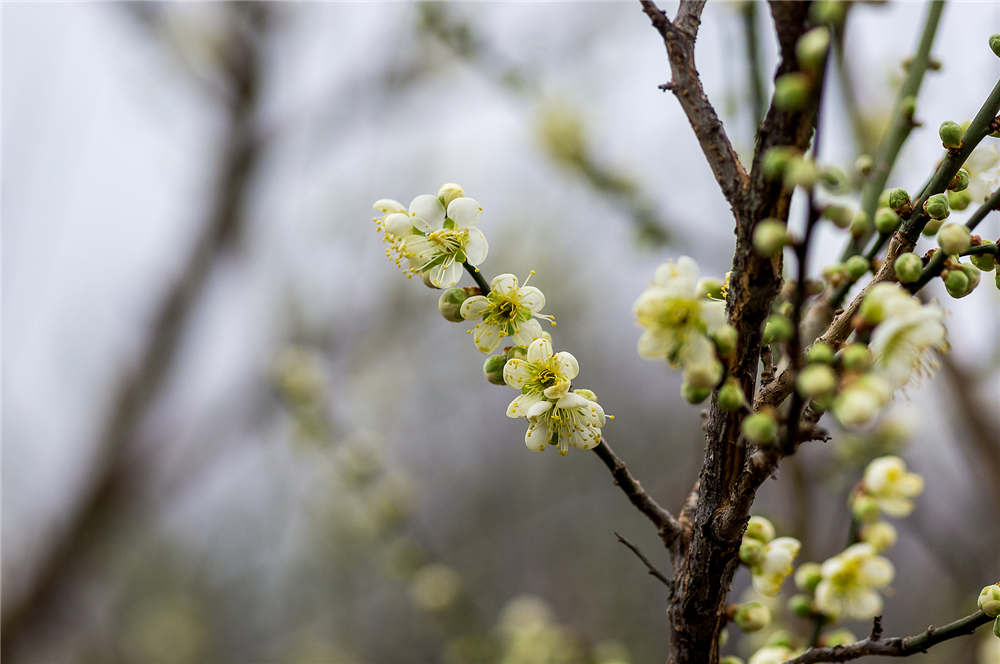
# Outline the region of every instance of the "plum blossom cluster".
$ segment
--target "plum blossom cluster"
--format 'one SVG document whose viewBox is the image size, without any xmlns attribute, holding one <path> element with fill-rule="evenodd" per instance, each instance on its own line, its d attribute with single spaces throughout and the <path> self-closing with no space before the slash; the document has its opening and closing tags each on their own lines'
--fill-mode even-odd
<svg viewBox="0 0 1000 664">
<path fill-rule="evenodd" d="M 767 519 L 761 516 L 751 516 L 739 550 L 740 560 L 749 568 L 754 589 L 761 594 L 770 597 L 777 596 L 785 579 L 793 573 L 793 563 L 801 547 L 800 541 L 791 537 L 777 537 L 773 524 Z"/>
</svg>

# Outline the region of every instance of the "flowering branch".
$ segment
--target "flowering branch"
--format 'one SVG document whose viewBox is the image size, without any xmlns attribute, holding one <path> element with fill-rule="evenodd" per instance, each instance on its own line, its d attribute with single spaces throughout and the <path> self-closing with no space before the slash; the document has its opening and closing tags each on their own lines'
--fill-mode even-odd
<svg viewBox="0 0 1000 664">
<path fill-rule="evenodd" d="M 991 622 L 995 619 L 980 610 L 970 615 L 941 627 L 930 627 L 925 631 L 915 635 L 882 639 L 876 629 L 869 638 L 851 644 L 817 648 L 811 648 L 804 653 L 785 662 L 785 664 L 814 664 L 822 662 L 844 662 L 867 656 L 902 657 L 925 652 L 932 646 L 955 637 L 971 634 L 980 626 Z"/>
</svg>

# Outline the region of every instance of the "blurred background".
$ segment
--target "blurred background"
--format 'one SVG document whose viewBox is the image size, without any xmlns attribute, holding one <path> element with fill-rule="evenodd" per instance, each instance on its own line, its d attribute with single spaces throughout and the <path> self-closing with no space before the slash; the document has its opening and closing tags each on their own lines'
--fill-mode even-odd
<svg viewBox="0 0 1000 664">
<path fill-rule="evenodd" d="M 631 306 L 660 262 L 687 253 L 718 278 L 728 269 L 734 243 L 732 221 L 677 102 L 656 88 L 669 77 L 661 41 L 636 3 L 3 4 L 3 657 L 15 662 L 273 662 L 303 664 L 419 662 L 592 663 L 662 661 L 666 655 L 665 590 L 612 534 L 618 530 L 668 572 L 657 538 L 590 453 L 532 454 L 522 444 L 524 424 L 503 416 L 511 391 L 485 382 L 471 339 L 435 311 L 437 295 L 387 262 L 371 219 L 376 198 L 410 199 L 454 180 L 481 203 L 491 250 L 483 271 L 533 276 L 559 321 L 553 340 L 580 360 L 579 385 L 593 389 L 615 419 L 604 432 L 653 495 L 670 508 L 679 507 L 701 465 L 700 409 L 679 400 L 680 374 L 638 358 Z M 928 482 L 890 555 L 898 570 L 884 613 L 887 634 L 907 633 L 972 612 L 978 588 L 1000 576 L 1000 375 L 1000 296 L 987 280 L 960 304 L 943 296 L 954 351 L 934 378 L 914 387 L 876 432 L 807 446 L 764 488 L 755 509 L 804 542 L 800 560 L 823 560 L 841 550 L 849 528 L 845 498 L 868 459 L 894 449 Z M 853 6 L 823 114 L 825 160 L 846 170 L 880 137 L 927 8 L 918 2 Z M 940 158 L 939 122 L 971 118 L 1000 74 L 1000 63 L 985 44 L 1000 22 L 996 3 L 954 3 L 947 6 L 916 113 L 927 125 L 913 133 L 888 184 L 917 190 Z M 767 6 L 718 2 L 706 8 L 697 53 L 702 78 L 740 154 L 750 158 L 758 102 L 747 52 L 748 39 L 758 38 L 766 101 L 776 60 Z M 922 662 L 1000 661 L 982 633 L 935 648 Z M 845 240 L 824 228 L 813 266 L 834 261 Z M 733 635 L 723 652 L 747 655 L 761 639 Z M 781 626 L 805 637 L 810 626 L 784 612 Z M 979 228 L 987 238 L 1000 233 L 996 215 Z M 732 597 L 742 596 L 749 577 L 741 570 Z"/>
</svg>

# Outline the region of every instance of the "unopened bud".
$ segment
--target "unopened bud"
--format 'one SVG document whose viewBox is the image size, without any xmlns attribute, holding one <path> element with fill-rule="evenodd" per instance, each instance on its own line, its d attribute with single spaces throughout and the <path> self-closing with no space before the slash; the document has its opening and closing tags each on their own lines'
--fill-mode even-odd
<svg viewBox="0 0 1000 664">
<path fill-rule="evenodd" d="M 771 615 L 768 608 L 758 602 L 749 602 L 738 607 L 734 617 L 734 621 L 739 628 L 745 632 L 753 632 L 758 631 L 768 626 L 771 620 Z"/>
<path fill-rule="evenodd" d="M 828 219 L 839 228 L 848 228 L 854 216 L 854 211 L 849 207 L 841 205 L 828 205 L 823 209 L 822 216 Z"/>
<path fill-rule="evenodd" d="M 894 268 L 896 276 L 901 283 L 911 283 L 916 282 L 920 278 L 923 266 L 922 260 L 914 253 L 904 253 L 899 256 L 894 263 Z"/>
<path fill-rule="evenodd" d="M 851 503 L 851 510 L 855 520 L 861 523 L 872 523 L 878 520 L 881 512 L 878 502 L 872 497 L 864 493 L 855 495 Z"/>
<path fill-rule="evenodd" d="M 981 254 L 974 254 L 970 256 L 970 261 L 980 270 L 987 272 L 993 270 L 996 266 L 996 259 L 993 254 L 985 253 Z"/>
<path fill-rule="evenodd" d="M 450 203 L 456 199 L 464 197 L 464 191 L 460 185 L 453 183 L 447 183 L 442 185 L 438 192 L 438 196 L 445 208 L 447 208 Z"/>
<path fill-rule="evenodd" d="M 739 557 L 742 562 L 748 566 L 752 567 L 760 565 L 764 558 L 765 543 L 761 541 L 750 537 L 743 537 L 739 551 Z"/>
<path fill-rule="evenodd" d="M 796 56 L 801 67 L 805 70 L 815 73 L 819 72 L 825 62 L 830 43 L 830 30 L 825 27 L 816 27 L 801 36 L 796 45 Z"/>
<path fill-rule="evenodd" d="M 832 368 L 825 364 L 810 364 L 801 371 L 796 380 L 796 388 L 801 395 L 808 399 L 815 399 L 832 393 L 836 386 L 836 376 Z"/>
<path fill-rule="evenodd" d="M 866 524 L 861 528 L 859 533 L 861 541 L 869 544 L 878 552 L 884 551 L 892 547 L 896 542 L 898 538 L 897 532 L 894 526 L 888 522 L 882 521 Z"/>
<path fill-rule="evenodd" d="M 794 575 L 794 582 L 799 589 L 810 593 L 814 591 L 823 578 L 822 572 L 820 563 L 808 562 L 799 566 Z"/>
<path fill-rule="evenodd" d="M 842 349 L 840 353 L 841 366 L 850 371 L 861 372 L 867 371 L 872 366 L 873 360 L 872 354 L 870 350 L 865 344 L 859 342 L 850 344 Z"/>
<path fill-rule="evenodd" d="M 861 255 L 854 255 L 847 259 L 844 264 L 848 274 L 853 281 L 859 279 L 867 273 L 869 269 L 869 261 Z"/>
<path fill-rule="evenodd" d="M 958 123 L 951 121 L 946 121 L 939 126 L 939 135 L 941 139 L 943 147 L 950 149 L 961 148 L 963 132 L 961 127 Z"/>
<path fill-rule="evenodd" d="M 766 647 L 775 647 L 793 649 L 796 644 L 796 639 L 787 630 L 778 629 L 770 634 L 766 643 Z"/>
<path fill-rule="evenodd" d="M 770 344 L 777 342 L 785 342 L 792 338 L 793 328 L 791 321 L 784 315 L 776 314 L 769 317 L 766 322 L 763 333 L 763 343 Z"/>
<path fill-rule="evenodd" d="M 874 225 L 877 231 L 883 234 L 888 234 L 894 232 L 898 227 L 901 221 L 899 215 L 892 209 L 888 207 L 882 207 L 876 211 L 874 219 Z"/>
<path fill-rule="evenodd" d="M 468 297 L 467 292 L 462 288 L 449 288 L 443 292 L 439 298 L 438 305 L 439 311 L 446 320 L 453 322 L 463 322 L 464 320 L 460 312 L 462 304 Z"/>
<path fill-rule="evenodd" d="M 854 216 L 849 227 L 849 231 L 852 237 L 857 238 L 863 237 L 865 235 L 869 232 L 871 226 L 867 215 L 862 211 L 858 211 Z"/>
<path fill-rule="evenodd" d="M 806 356 L 807 362 L 814 363 L 833 364 L 835 357 L 834 352 L 830 345 L 823 342 L 815 342 L 807 351 Z"/>
<path fill-rule="evenodd" d="M 932 237 L 937 234 L 937 233 L 943 224 L 943 220 L 930 219 L 925 225 L 921 232 L 924 236 L 928 237 Z"/>
<path fill-rule="evenodd" d="M 965 274 L 969 280 L 969 284 L 967 294 L 972 292 L 980 284 L 980 273 L 978 269 L 968 264 L 961 264 L 960 268 Z"/>
<path fill-rule="evenodd" d="M 686 368 L 684 374 L 684 380 L 693 387 L 699 390 L 705 389 L 711 390 L 718 384 L 722 377 L 724 369 L 721 363 L 716 360 L 713 359 L 695 364 L 689 364 Z"/>
<path fill-rule="evenodd" d="M 806 156 L 791 159 L 785 171 L 783 182 L 784 187 L 789 189 L 799 186 L 808 189 L 814 186 L 819 175 L 819 172 L 814 162 Z"/>
<path fill-rule="evenodd" d="M 948 190 L 957 192 L 966 190 L 968 188 L 969 180 L 969 175 L 966 169 L 962 168 L 957 171 L 948 185 Z"/>
<path fill-rule="evenodd" d="M 834 166 L 828 165 L 820 167 L 818 176 L 819 184 L 829 191 L 836 193 L 842 192 L 846 189 L 847 177 L 842 170 Z"/>
<path fill-rule="evenodd" d="M 735 349 L 738 342 L 738 332 L 732 325 L 726 324 L 712 331 L 711 335 L 716 344 L 719 355 L 724 357 L 730 355 Z"/>
<path fill-rule="evenodd" d="M 792 158 L 798 156 L 799 152 L 794 148 L 787 146 L 778 146 L 769 149 L 764 154 L 761 164 L 762 172 L 766 179 L 773 181 L 782 179 L 789 163 Z"/>
<path fill-rule="evenodd" d="M 942 220 L 948 217 L 950 212 L 947 195 L 943 193 L 939 193 L 930 196 L 924 204 L 924 210 L 929 217 L 936 220 Z"/>
<path fill-rule="evenodd" d="M 870 174 L 874 166 L 874 160 L 869 154 L 862 154 L 855 160 L 854 167 L 858 174 L 865 176 Z"/>
<path fill-rule="evenodd" d="M 984 587 L 979 594 L 978 603 L 979 608 L 987 615 L 991 617 L 995 617 L 1000 616 L 1000 585 L 995 584 Z"/>
<path fill-rule="evenodd" d="M 947 223 L 942 227 L 937 235 L 938 244 L 946 255 L 953 256 L 959 255 L 969 249 L 971 242 L 971 235 L 969 230 L 965 225 L 954 223 Z"/>
<path fill-rule="evenodd" d="M 810 100 L 811 92 L 811 81 L 807 75 L 795 72 L 782 75 L 776 81 L 773 102 L 777 108 L 787 111 L 803 110 Z"/>
<path fill-rule="evenodd" d="M 754 539 L 765 544 L 773 540 L 776 535 L 776 531 L 770 520 L 762 516 L 751 516 L 748 522 L 744 536 L 746 538 Z"/>
<path fill-rule="evenodd" d="M 747 405 L 745 394 L 738 380 L 734 378 L 729 378 L 720 389 L 718 395 L 718 404 L 721 409 L 727 412 L 734 412 Z"/>
<path fill-rule="evenodd" d="M 948 191 L 947 193 L 950 209 L 957 211 L 962 211 L 968 208 L 972 201 L 972 197 L 967 188 L 960 191 Z"/>
<path fill-rule="evenodd" d="M 994 53 L 998 57 L 1000 57 L 1000 34 L 995 34 L 990 37 L 988 42 L 990 48 Z"/>
<path fill-rule="evenodd" d="M 962 298 L 970 292 L 969 285 L 969 279 L 965 272 L 961 270 L 949 270 L 944 280 L 946 290 L 953 298 Z"/>
<path fill-rule="evenodd" d="M 784 224 L 780 221 L 776 219 L 764 219 L 758 223 L 754 230 L 753 239 L 753 245 L 758 254 L 767 257 L 771 257 L 779 253 L 788 240 L 787 230 Z"/>
<path fill-rule="evenodd" d="M 857 637 L 853 633 L 846 629 L 839 629 L 828 632 L 822 636 L 822 646 L 829 647 L 843 646 L 857 641 Z"/>
<path fill-rule="evenodd" d="M 817 0 L 810 6 L 810 17 L 814 23 L 839 25 L 843 22 L 846 15 L 846 5 L 840 0 Z"/>
<path fill-rule="evenodd" d="M 798 617 L 803 618 L 810 618 L 814 613 L 813 609 L 812 598 L 804 594 L 797 594 L 789 598 L 788 607 L 791 612 Z"/>
<path fill-rule="evenodd" d="M 483 372 L 488 382 L 498 385 L 504 385 L 505 381 L 503 375 L 503 369 L 508 359 L 503 355 L 492 355 L 485 360 L 483 367 Z"/>
<path fill-rule="evenodd" d="M 728 655 L 723 657 L 719 660 L 719 664 L 744 664 L 744 660 L 736 656 L 732 655 Z"/>
<path fill-rule="evenodd" d="M 777 436 L 778 426 L 776 421 L 773 416 L 767 413 L 755 413 L 747 416 L 744 420 L 741 427 L 743 434 L 750 442 L 761 446 L 768 445 L 774 442 Z"/>
<path fill-rule="evenodd" d="M 910 208 L 911 202 L 909 195 L 903 188 L 896 188 L 889 191 L 888 198 L 888 206 L 901 215 L 905 215 Z"/>
<path fill-rule="evenodd" d="M 711 388 L 704 388 L 692 386 L 689 382 L 684 381 L 681 386 L 681 395 L 686 401 L 692 404 L 697 404 L 703 402 L 711 393 Z"/>
<path fill-rule="evenodd" d="M 994 621 L 993 628 L 993 632 L 995 637 L 1000 638 L 1000 616 Z M 994 49 L 996 53 L 999 49 Z M 1000 52 L 997 52 L 998 56 L 1000 56 Z"/>
</svg>

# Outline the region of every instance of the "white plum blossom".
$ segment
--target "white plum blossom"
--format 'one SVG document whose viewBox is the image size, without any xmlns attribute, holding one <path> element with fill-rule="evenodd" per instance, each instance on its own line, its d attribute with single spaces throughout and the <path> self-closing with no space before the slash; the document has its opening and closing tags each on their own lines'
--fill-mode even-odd
<svg viewBox="0 0 1000 664">
<path fill-rule="evenodd" d="M 461 314 L 465 320 L 479 320 L 473 331 L 473 339 L 476 346 L 481 352 L 488 353 L 496 349 L 503 337 L 512 337 L 515 345 L 526 346 L 542 335 L 542 329 L 536 318 L 552 321 L 552 316 L 540 313 L 545 304 L 544 294 L 536 287 L 525 284 L 519 287 L 517 277 L 511 274 L 500 274 L 491 281 L 489 294 L 469 297 L 462 303 Z"/>
<path fill-rule="evenodd" d="M 579 374 L 579 366 L 575 357 L 565 350 L 554 354 L 551 341 L 546 338 L 537 338 L 529 344 L 525 359 L 513 358 L 505 364 L 503 372 L 505 381 L 508 386 L 521 391 L 521 394 L 512 400 L 507 409 L 507 416 L 513 418 L 525 417 L 532 406 L 547 399 L 558 400 L 569 392 L 570 382 Z"/>
<path fill-rule="evenodd" d="M 924 479 L 918 474 L 907 471 L 905 463 L 900 457 L 891 455 L 877 458 L 870 462 L 864 473 L 863 486 L 865 494 L 874 498 L 880 509 L 891 516 L 902 517 L 909 515 L 913 509 L 912 499 L 923 491 Z"/>
<path fill-rule="evenodd" d="M 973 202 L 982 203 L 988 196 L 992 186 L 996 184 L 999 174 L 995 168 L 1000 161 L 1000 150 L 993 143 L 983 143 L 972 151 L 963 166 L 969 174 L 969 182 L 967 190 Z"/>
<path fill-rule="evenodd" d="M 465 197 L 454 199 L 446 208 L 437 196 L 426 194 L 415 197 L 409 206 L 409 219 L 413 232 L 405 235 L 402 246 L 403 254 L 411 261 L 414 271 L 419 273 L 428 272 L 429 283 L 440 288 L 451 287 L 460 280 L 463 262 L 476 267 L 485 260 L 488 252 L 488 244 L 482 232 L 476 227 L 483 208 L 473 199 Z M 386 218 L 387 233 L 396 218 Z"/>
<path fill-rule="evenodd" d="M 892 387 L 885 379 L 874 373 L 870 373 L 861 376 L 846 385 L 833 402 L 833 412 L 838 421 L 846 427 L 858 428 L 870 425 L 892 398 Z"/>
<path fill-rule="evenodd" d="M 779 537 L 772 540 L 765 545 L 761 562 L 751 568 L 751 581 L 755 590 L 765 596 L 773 597 L 777 595 L 783 582 L 793 571 L 793 562 L 801 547 L 800 543 L 797 539 L 789 537 Z"/>
<path fill-rule="evenodd" d="M 638 354 L 645 359 L 666 359 L 671 366 L 684 368 L 687 374 L 686 378 L 696 387 L 711 387 L 721 378 L 722 367 L 716 358 L 714 346 L 707 335 L 727 323 L 724 302 L 707 298 L 699 287 L 699 268 L 694 260 L 684 255 L 676 263 L 670 261 L 660 266 L 655 273 L 653 283 L 639 296 L 633 307 L 638 324 L 645 329 L 638 342 Z"/>
<path fill-rule="evenodd" d="M 851 546 L 841 553 L 825 561 L 820 569 L 823 577 L 815 591 L 815 605 L 818 610 L 834 619 L 843 616 L 860 620 L 872 618 L 882 612 L 882 597 L 873 589 L 888 586 L 894 575 L 894 569 L 890 561 L 878 555 L 870 544 L 860 543 Z"/>
<path fill-rule="evenodd" d="M 776 646 L 767 646 L 756 651 L 748 660 L 747 664 L 782 664 L 795 656 L 795 651 L 785 646 L 778 645 Z"/>
<path fill-rule="evenodd" d="M 529 408 L 526 415 L 529 425 L 525 437 L 525 446 L 534 451 L 543 451 L 547 445 L 556 445 L 561 455 L 567 455 L 569 445 L 583 449 L 591 449 L 601 442 L 601 429 L 605 423 L 606 417 L 604 410 L 596 401 L 589 400 L 577 392 L 569 392 L 554 402 L 546 400 L 537 402 Z"/>
<path fill-rule="evenodd" d="M 891 283 L 880 284 L 865 298 L 882 296 L 884 300 L 880 307 L 884 316 L 872 334 L 870 348 L 875 359 L 876 369 L 895 388 L 903 387 L 913 379 L 926 375 L 937 366 L 932 351 L 944 351 L 948 349 L 945 326 L 942 321 L 944 313 L 941 308 L 933 304 L 923 304 L 897 284 Z"/>
</svg>

